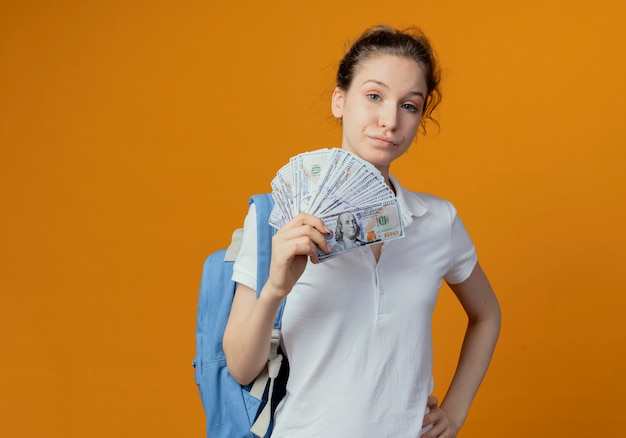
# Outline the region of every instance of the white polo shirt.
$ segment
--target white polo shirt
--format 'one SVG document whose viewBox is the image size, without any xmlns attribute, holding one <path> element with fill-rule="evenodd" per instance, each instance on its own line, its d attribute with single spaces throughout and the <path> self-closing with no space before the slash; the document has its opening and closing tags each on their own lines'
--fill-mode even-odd
<svg viewBox="0 0 626 438">
<path fill-rule="evenodd" d="M 276 411 L 276 425 L 271 438 L 323 437 L 328 438 L 373 437 L 414 438 L 419 436 L 428 395 L 433 391 L 431 318 L 442 279 L 452 284 L 465 281 L 477 262 L 476 250 L 454 208 L 448 201 L 430 195 L 414 193 L 405 189 L 392 177 L 405 229 L 405 237 L 384 243 L 378 264 L 369 246 L 343 253 L 318 265 L 310 263 L 287 299 L 283 316 L 282 345 L 290 364 L 287 394 Z M 256 290 L 256 213 L 252 205 L 245 222 L 242 248 L 234 267 L 233 279 Z"/>
</svg>

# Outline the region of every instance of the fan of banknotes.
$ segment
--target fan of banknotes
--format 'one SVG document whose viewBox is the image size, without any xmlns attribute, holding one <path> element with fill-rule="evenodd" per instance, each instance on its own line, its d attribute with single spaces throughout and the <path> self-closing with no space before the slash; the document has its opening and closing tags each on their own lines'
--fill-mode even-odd
<svg viewBox="0 0 626 438">
<path fill-rule="evenodd" d="M 301 212 L 312 214 L 320 218 L 331 232 L 326 237 L 332 249 L 332 253 L 318 252 L 321 262 L 336 255 L 362 246 L 398 238 L 405 236 L 395 195 L 385 182 L 382 174 L 370 163 L 345 150 L 334 148 L 317 150 L 300 154 L 291 158 L 289 162 L 278 171 L 271 184 L 275 204 L 270 216 L 270 224 L 279 229 Z"/>
</svg>

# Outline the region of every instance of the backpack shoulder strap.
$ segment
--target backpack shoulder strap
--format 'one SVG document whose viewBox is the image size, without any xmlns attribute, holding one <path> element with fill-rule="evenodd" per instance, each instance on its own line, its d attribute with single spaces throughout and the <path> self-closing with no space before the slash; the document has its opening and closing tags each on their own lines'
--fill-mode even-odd
<svg viewBox="0 0 626 438">
<path fill-rule="evenodd" d="M 281 368 L 283 356 L 278 351 L 280 340 L 280 331 L 285 300 L 283 299 L 276 314 L 270 347 L 268 365 L 261 374 L 255 380 L 249 393 L 260 400 L 267 387 L 268 393 L 268 401 L 251 428 L 251 432 L 258 437 L 264 437 L 269 430 L 272 423 L 271 413 L 272 409 L 274 382 Z M 257 220 L 257 292 L 258 297 L 269 276 L 272 248 L 272 238 L 277 231 L 269 223 L 270 215 L 274 204 L 274 200 L 271 194 L 253 195 L 249 202 L 255 204 Z"/>
<path fill-rule="evenodd" d="M 269 276 L 269 271 L 271 259 L 271 240 L 276 231 L 269 223 L 269 219 L 274 202 L 271 194 L 262 194 L 260 195 L 255 195 L 250 198 L 249 204 L 254 204 L 256 209 L 257 227 L 257 297 L 258 297 Z"/>
<path fill-rule="evenodd" d="M 272 237 L 276 234 L 276 229 L 269 224 L 269 220 L 272 209 L 274 205 L 274 200 L 270 192 L 265 194 L 253 195 L 250 199 L 249 204 L 255 203 L 257 223 L 257 297 L 258 297 L 269 276 L 272 248 Z M 282 323 L 282 316 L 285 303 L 284 298 L 277 312 L 274 323 L 274 328 L 280 328 Z"/>
</svg>

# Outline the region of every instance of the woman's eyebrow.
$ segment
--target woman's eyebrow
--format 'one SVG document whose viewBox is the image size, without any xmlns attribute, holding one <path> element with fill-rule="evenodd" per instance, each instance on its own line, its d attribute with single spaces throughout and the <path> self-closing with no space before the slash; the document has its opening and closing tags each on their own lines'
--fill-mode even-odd
<svg viewBox="0 0 626 438">
<path fill-rule="evenodd" d="M 416 95 L 422 98 L 423 99 L 425 99 L 425 96 L 423 92 L 419 91 L 413 91 L 409 92 L 409 95 Z"/>
<path fill-rule="evenodd" d="M 381 81 L 373 79 L 368 79 L 363 82 L 362 85 L 364 85 L 370 82 L 374 83 L 384 88 L 389 88 L 388 85 Z"/>
</svg>

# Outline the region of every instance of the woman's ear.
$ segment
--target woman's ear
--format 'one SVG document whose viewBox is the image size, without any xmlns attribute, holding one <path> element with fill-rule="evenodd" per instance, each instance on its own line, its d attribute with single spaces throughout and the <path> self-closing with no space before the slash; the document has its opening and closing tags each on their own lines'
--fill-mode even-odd
<svg viewBox="0 0 626 438">
<path fill-rule="evenodd" d="M 345 96 L 345 92 L 341 88 L 337 87 L 333 91 L 331 103 L 331 108 L 333 116 L 341 120 L 343 116 L 343 107 Z"/>
</svg>

